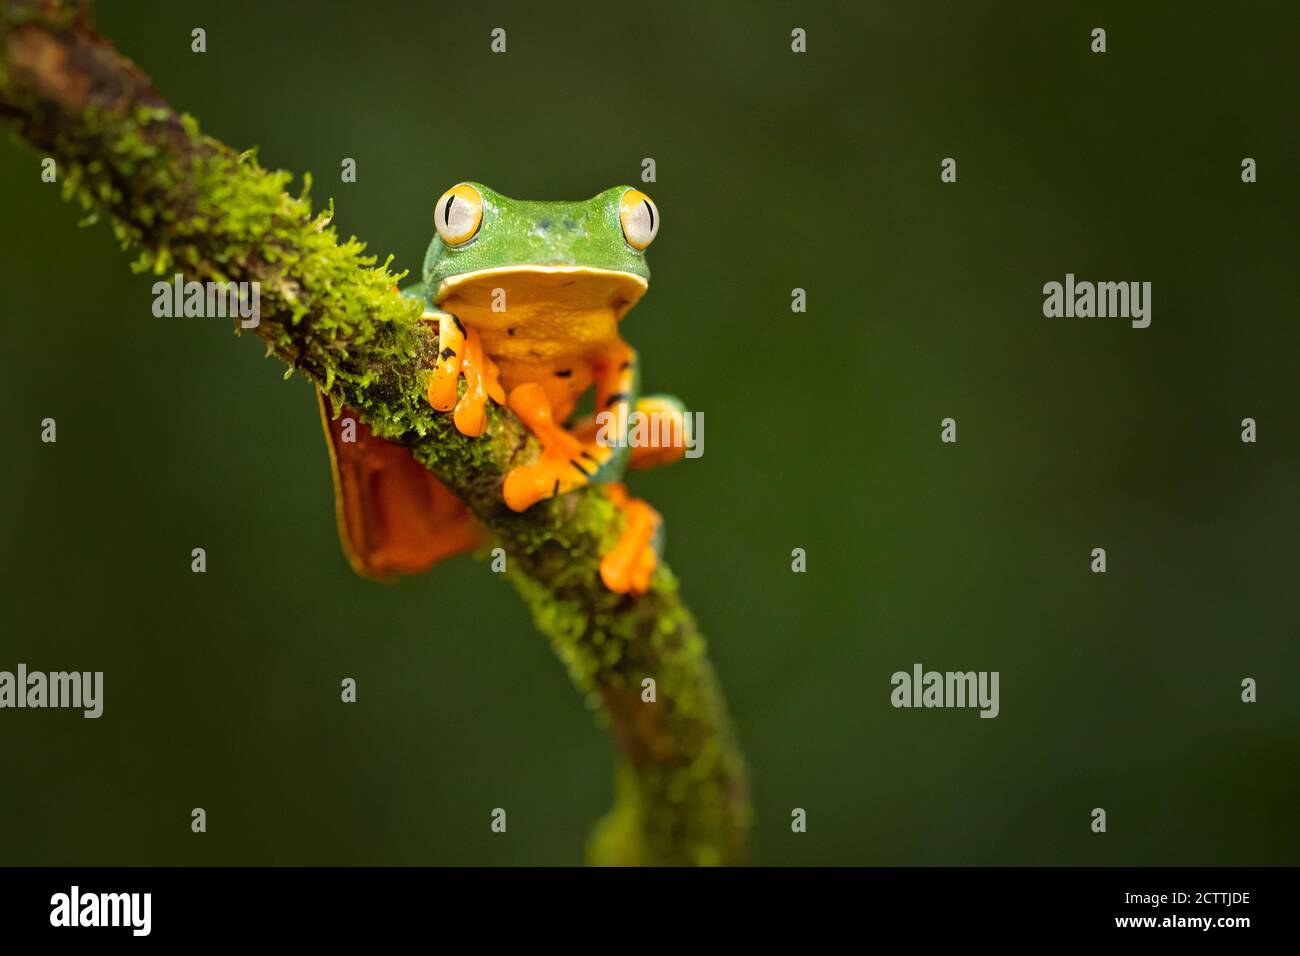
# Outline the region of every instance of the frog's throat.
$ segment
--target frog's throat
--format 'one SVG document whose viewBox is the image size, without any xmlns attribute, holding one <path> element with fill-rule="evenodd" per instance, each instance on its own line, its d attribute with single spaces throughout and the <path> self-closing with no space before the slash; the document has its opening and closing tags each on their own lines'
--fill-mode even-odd
<svg viewBox="0 0 1300 956">
<path fill-rule="evenodd" d="M 436 301 L 439 306 L 460 314 L 459 310 L 491 316 L 504 310 L 513 311 L 517 304 L 536 309 L 550 305 L 562 311 L 586 312 L 599 311 L 611 312 L 617 321 L 646 293 L 649 284 L 645 278 L 629 272 L 576 265 L 509 265 L 457 274 L 443 279 L 437 288 Z"/>
</svg>

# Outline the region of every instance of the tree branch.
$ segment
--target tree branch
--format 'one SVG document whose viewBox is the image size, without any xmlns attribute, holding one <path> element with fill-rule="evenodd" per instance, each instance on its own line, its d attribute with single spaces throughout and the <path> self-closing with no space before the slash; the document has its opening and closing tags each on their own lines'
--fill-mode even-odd
<svg viewBox="0 0 1300 956">
<path fill-rule="evenodd" d="M 510 576 L 582 692 L 612 728 L 622 752 L 614 809 L 596 830 L 588 847 L 592 862 L 639 864 L 725 864 L 745 861 L 750 816 L 745 770 L 696 622 L 680 599 L 676 580 L 662 562 L 647 595 L 622 597 L 603 588 L 598 560 L 617 538 L 622 518 L 600 488 L 582 489 L 515 514 L 503 505 L 501 487 L 505 472 L 537 455 L 536 441 L 511 414 L 492 405 L 484 437 L 469 440 L 423 398 L 437 342 L 436 325 L 419 319 L 419 305 L 391 292 L 401 276 L 392 274 L 353 239 L 339 243 L 326 214 L 312 214 L 306 186 L 297 198 L 285 192 L 290 174 L 261 169 L 252 153 L 236 154 L 170 108 L 139 69 L 93 29 L 85 0 L 7 0 L 0 11 L 0 119 L 36 149 L 56 158 L 65 193 L 95 215 L 105 215 L 122 244 L 139 250 L 136 268 L 160 274 L 179 271 L 198 281 L 260 283 L 260 336 L 275 355 L 351 408 L 379 435 L 402 444 L 463 499 L 509 554 Z M 655 678 L 658 702 L 642 703 L 641 681 Z"/>
</svg>

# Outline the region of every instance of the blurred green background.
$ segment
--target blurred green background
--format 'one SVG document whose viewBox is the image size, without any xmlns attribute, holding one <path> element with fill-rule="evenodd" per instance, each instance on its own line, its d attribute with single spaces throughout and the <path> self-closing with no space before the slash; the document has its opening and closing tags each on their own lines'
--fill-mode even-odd
<svg viewBox="0 0 1300 956">
<path fill-rule="evenodd" d="M 752 771 L 760 864 L 1300 863 L 1300 720 L 1297 297 L 1300 24 L 1292 4 L 582 3 L 227 3 L 99 4 L 98 23 L 173 102 L 234 148 L 259 147 L 263 164 L 314 174 L 316 200 L 336 199 L 338 229 L 416 269 L 433 230 L 431 203 L 450 183 L 475 178 L 517 198 L 581 198 L 639 177 L 643 157 L 654 157 L 663 228 L 651 252 L 652 290 L 624 323 L 650 390 L 672 391 L 706 416 L 704 457 L 632 481 L 666 516 L 669 559 L 705 629 Z M 2 428 L 0 668 L 105 670 L 106 712 L 97 722 L 63 711 L 0 711 L 0 864 L 579 864 L 588 828 L 611 803 L 611 748 L 508 584 L 468 557 L 392 588 L 354 578 L 340 553 L 313 391 L 218 319 L 154 319 L 149 277 L 132 275 L 105 227 L 76 229 L 80 213 L 39 180 L 40 156 L 8 139 L 0 143 Z M 928 668 L 1001 671 L 1001 714 L 891 709 L 889 675 L 920 661 Z M 1090 280 L 1151 280 L 1154 323 L 1042 317 L 1042 285 L 1069 272 Z M 509 834 L 489 833 L 491 808 L 507 808 Z M 1258 159 L 1259 183 L 1241 184 L 1241 157 Z M 939 420 L 957 419 L 959 443 L 940 444 Z M 489 54 L 489 31 L 507 28 L 508 53 Z M 1090 550 L 1107 548 L 1109 573 L 1089 573 Z M 359 703 L 339 703 L 344 676 L 359 680 Z M 1107 808 L 1109 833 L 1089 832 L 1091 808 Z M 940 184 L 939 161 L 957 158 L 958 183 Z M 1108 29 L 1108 53 L 1089 52 L 1092 27 Z M 1258 444 L 1238 440 L 1244 416 L 1258 419 Z M 39 443 L 44 417 L 58 419 L 57 445 Z M 189 832 L 194 806 L 208 810 L 209 833 Z M 1259 681 L 1258 704 L 1238 700 L 1245 676 Z M 790 833 L 791 808 L 807 809 L 808 833 Z M 195 546 L 208 549 L 208 574 L 189 572 Z M 791 288 L 808 290 L 807 314 L 789 311 Z M 808 53 L 789 52 L 794 26 L 808 30 Z M 357 159 L 358 182 L 340 183 L 341 158 Z M 808 550 L 808 573 L 790 573 L 793 547 Z M 192 28 L 207 30 L 207 54 L 190 53 Z"/>
</svg>

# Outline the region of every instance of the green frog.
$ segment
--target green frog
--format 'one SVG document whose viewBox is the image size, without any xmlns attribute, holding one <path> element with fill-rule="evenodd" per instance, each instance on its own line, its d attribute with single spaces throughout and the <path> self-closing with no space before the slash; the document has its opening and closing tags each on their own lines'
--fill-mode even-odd
<svg viewBox="0 0 1300 956">
<path fill-rule="evenodd" d="M 488 401 L 508 406 L 539 440 L 540 455 L 506 475 L 501 493 L 508 508 L 522 512 L 540 500 L 601 482 L 626 519 L 619 541 L 602 559 L 600 570 L 604 585 L 621 594 L 647 591 L 658 558 L 660 517 L 647 503 L 629 496 L 621 482 L 626 469 L 657 466 L 683 457 L 686 439 L 686 410 L 670 395 L 640 395 L 637 354 L 620 336 L 620 321 L 648 290 L 646 250 L 660 230 L 660 213 L 651 199 L 635 188 L 620 185 L 579 203 L 513 200 L 481 184 L 466 182 L 447 189 L 434 206 L 435 233 L 423 263 L 422 281 L 398 291 L 423 303 L 424 319 L 438 325 L 439 351 L 426 394 L 434 409 L 452 414 L 456 429 L 469 437 L 483 434 Z M 423 571 L 434 563 L 478 545 L 485 537 L 465 505 L 401 447 L 377 438 L 358 422 L 353 440 L 344 441 L 342 419 L 329 416 L 321 399 L 322 417 L 331 452 L 341 540 L 356 571 L 380 579 Z M 650 441 L 628 441 L 632 415 L 646 416 L 669 425 L 650 430 Z M 594 413 L 571 421 L 581 398 L 594 389 Z"/>
</svg>

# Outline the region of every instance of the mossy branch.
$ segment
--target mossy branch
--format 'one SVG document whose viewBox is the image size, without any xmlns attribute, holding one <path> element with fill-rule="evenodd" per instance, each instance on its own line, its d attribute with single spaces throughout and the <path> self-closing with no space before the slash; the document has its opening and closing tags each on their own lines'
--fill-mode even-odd
<svg viewBox="0 0 1300 956">
<path fill-rule="evenodd" d="M 621 750 L 615 808 L 596 831 L 588 847 L 592 862 L 639 864 L 731 864 L 745 861 L 750 820 L 745 769 L 697 625 L 679 597 L 677 582 L 662 562 L 646 595 L 620 596 L 605 590 L 598 576 L 599 557 L 616 540 L 622 517 L 598 487 L 540 503 L 520 516 L 504 507 L 500 489 L 506 471 L 538 454 L 535 441 L 511 414 L 493 406 L 483 438 L 467 439 L 422 397 L 437 343 L 436 326 L 420 320 L 418 305 L 391 292 L 399 279 L 353 238 L 340 243 L 326 213 L 312 213 L 308 179 L 297 197 L 286 191 L 291 175 L 261 168 L 252 152 L 238 154 L 200 131 L 196 122 L 170 108 L 139 69 L 94 30 L 86 3 L 73 0 L 6 0 L 0 8 L 0 119 L 38 151 L 57 159 L 65 196 L 108 220 L 121 243 L 138 251 L 136 269 L 208 281 L 260 283 L 260 324 L 255 330 L 276 356 L 356 411 L 379 435 L 402 444 L 461 497 L 509 555 L 510 576 L 591 706 L 611 727 Z M 656 680 L 657 702 L 641 702 L 642 679 Z"/>
</svg>

